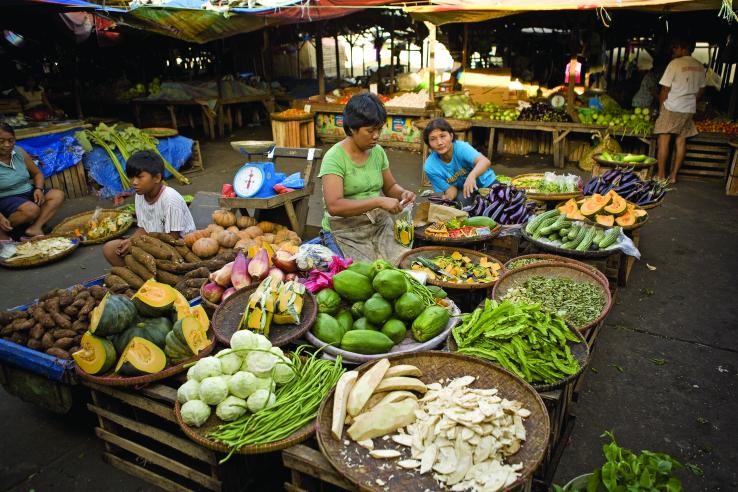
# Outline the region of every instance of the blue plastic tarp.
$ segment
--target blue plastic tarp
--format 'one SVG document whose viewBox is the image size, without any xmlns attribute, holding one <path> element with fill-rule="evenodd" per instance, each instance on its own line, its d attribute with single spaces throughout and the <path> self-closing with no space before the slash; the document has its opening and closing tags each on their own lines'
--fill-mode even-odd
<svg viewBox="0 0 738 492">
<path fill-rule="evenodd" d="M 92 150 L 84 155 L 83 163 L 89 174 L 102 188 L 99 193 L 102 198 L 112 198 L 119 193 L 130 190 L 123 190 L 119 175 L 112 161 L 106 151 L 98 146 L 94 146 Z M 170 138 L 160 139 L 157 147 L 162 156 L 178 171 L 192 155 L 192 140 L 182 136 L 176 136 Z M 125 162 L 121 155 L 116 151 L 117 159 L 123 166 Z M 173 176 L 166 170 L 164 178 L 169 179 Z"/>
<path fill-rule="evenodd" d="M 28 138 L 16 141 L 18 145 L 31 155 L 34 159 L 38 159 L 38 164 L 45 177 L 60 173 L 66 169 L 74 166 L 82 160 L 84 150 L 74 137 L 74 133 L 80 129 L 72 129 L 65 132 Z"/>
</svg>

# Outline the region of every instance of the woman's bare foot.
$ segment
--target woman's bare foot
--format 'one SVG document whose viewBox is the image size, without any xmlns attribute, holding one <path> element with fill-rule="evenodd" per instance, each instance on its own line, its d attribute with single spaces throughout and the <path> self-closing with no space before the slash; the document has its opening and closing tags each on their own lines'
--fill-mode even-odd
<svg viewBox="0 0 738 492">
<path fill-rule="evenodd" d="M 31 238 L 39 236 L 43 236 L 44 234 L 43 230 L 39 229 L 29 228 L 25 230 L 25 236 Z"/>
<path fill-rule="evenodd" d="M 669 180 L 669 184 L 673 185 L 677 183 L 677 179 L 676 176 L 670 176 Z"/>
</svg>

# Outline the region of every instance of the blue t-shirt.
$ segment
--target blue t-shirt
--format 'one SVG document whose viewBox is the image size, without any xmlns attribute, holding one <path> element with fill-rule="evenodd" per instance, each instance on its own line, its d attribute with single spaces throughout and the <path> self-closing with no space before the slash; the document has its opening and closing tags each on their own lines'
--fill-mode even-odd
<svg viewBox="0 0 738 492">
<path fill-rule="evenodd" d="M 453 144 L 453 153 L 451 162 L 447 163 L 443 161 L 437 152 L 433 151 L 428 157 L 424 165 L 424 170 L 430 181 L 435 192 L 443 193 L 451 186 L 455 186 L 458 190 L 461 190 L 468 175 L 474 168 L 474 161 L 481 154 L 468 143 L 464 141 L 456 140 Z M 477 187 L 488 187 L 497 179 L 494 171 L 490 168 L 477 178 Z"/>
</svg>

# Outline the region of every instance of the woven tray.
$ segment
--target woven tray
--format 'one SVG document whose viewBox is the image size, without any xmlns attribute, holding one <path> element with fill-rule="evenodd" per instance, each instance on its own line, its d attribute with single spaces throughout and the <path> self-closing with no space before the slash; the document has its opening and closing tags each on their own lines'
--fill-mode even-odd
<svg viewBox="0 0 738 492">
<path fill-rule="evenodd" d="M 211 324 L 217 340 L 222 344 L 230 348 L 230 338 L 237 330 L 250 295 L 255 291 L 258 285 L 254 285 L 236 292 L 218 306 L 211 320 Z M 303 300 L 303 306 L 300 318 L 300 324 L 283 325 L 271 324 L 268 337 L 273 346 L 281 347 L 297 339 L 307 332 L 314 324 L 317 314 L 317 304 L 312 293 L 306 290 Z"/>
<path fill-rule="evenodd" d="M 527 174 L 522 174 L 517 176 L 512 179 L 511 184 L 517 188 L 525 190 L 526 196 L 527 198 L 539 201 L 560 201 L 578 197 L 582 195 L 581 190 L 565 193 L 543 193 L 527 189 L 516 184 L 516 180 L 531 179 L 543 179 L 544 175 L 543 173 L 529 173 Z"/>
<path fill-rule="evenodd" d="M 621 251 L 613 247 L 603 250 L 591 251 L 593 250 L 583 251 L 578 251 L 574 249 L 566 249 L 534 239 L 531 235 L 528 234 L 524 226 L 521 230 L 521 234 L 523 238 L 529 241 L 541 249 L 555 253 L 559 255 L 575 258 L 605 258 L 614 254 L 619 254 Z M 589 224 L 601 228 L 602 227 L 596 224 Z"/>
<path fill-rule="evenodd" d="M 51 256 L 46 257 L 39 259 L 35 259 L 31 258 L 19 260 L 14 262 L 0 261 L 0 266 L 11 269 L 21 269 L 32 268 L 44 265 L 58 261 L 72 254 L 79 246 L 79 241 L 75 239 L 71 239 L 72 245 L 69 249 Z M 27 242 L 35 242 L 55 236 L 53 235 L 52 235 L 31 239 Z"/>
<path fill-rule="evenodd" d="M 52 234 L 57 235 L 70 236 L 74 235 L 75 229 L 84 229 L 96 211 L 86 211 L 69 217 L 54 227 Z M 92 240 L 80 240 L 81 245 L 90 245 L 101 244 L 124 235 L 128 231 L 135 221 L 135 219 L 119 230 L 114 234 Z M 105 209 L 100 211 L 100 217 L 104 218 L 111 217 L 116 217 L 124 212 L 114 209 Z"/>
<path fill-rule="evenodd" d="M 533 254 L 518 256 L 509 260 L 504 264 L 506 271 L 515 271 L 523 267 L 514 268 L 510 268 L 510 266 L 515 260 L 524 259 L 536 259 L 540 260 L 539 263 L 564 263 L 571 264 L 590 269 L 600 280 L 605 285 L 609 285 L 609 281 L 604 273 L 603 273 L 595 267 L 586 263 L 574 259 L 556 255 L 542 253 L 540 254 Z"/>
<path fill-rule="evenodd" d="M 75 363 L 75 372 L 81 378 L 94 383 L 107 386 L 137 386 L 146 384 L 173 376 L 187 370 L 191 364 L 204 357 L 208 356 L 213 350 L 216 344 L 214 336 L 209 345 L 204 349 L 200 351 L 198 355 L 172 366 L 166 367 L 164 370 L 154 374 L 130 377 L 121 376 L 110 373 L 103 376 L 92 375 L 82 371 Z"/>
<path fill-rule="evenodd" d="M 482 243 L 494 238 L 499 234 L 503 227 L 499 224 L 491 231 L 490 235 L 481 236 L 477 236 L 469 238 L 464 237 L 462 238 L 443 238 L 431 235 L 425 235 L 425 229 L 429 226 L 424 226 L 420 228 L 415 228 L 414 235 L 415 239 L 421 240 L 427 242 L 445 245 L 462 245 Z"/>
<path fill-rule="evenodd" d="M 596 274 L 589 268 L 570 263 L 535 263 L 507 272 L 501 278 L 493 289 L 491 297 L 499 301 L 508 290 L 522 285 L 531 277 L 535 276 L 568 278 L 576 281 L 593 283 L 603 292 L 605 303 L 599 316 L 589 324 L 575 328 L 581 333 L 585 334 L 592 328 L 604 320 L 612 308 L 612 297 L 607 280 Z"/>
<path fill-rule="evenodd" d="M 411 364 L 421 369 L 423 376 L 419 378 L 427 384 L 442 379 L 473 375 L 477 379 L 471 384 L 472 388 L 497 388 L 499 397 L 520 401 L 532 413 L 524 422 L 526 438 L 519 451 L 508 459 L 509 463 L 523 463 L 519 479 L 504 490 L 515 490 L 527 481 L 542 461 L 549 440 L 550 423 L 547 411 L 540 397 L 532 387 L 509 372 L 485 360 L 454 353 L 432 351 L 413 354 L 397 355 L 388 357 L 392 365 Z M 387 491 L 418 492 L 428 490 L 439 490 L 438 484 L 430 474 L 419 475 L 416 471 L 403 470 L 393 464 L 398 460 L 382 460 L 371 458 L 368 451 L 346 437 L 339 441 L 331 434 L 332 412 L 334 391 L 323 400 L 318 414 L 316 436 L 323 455 L 339 473 L 363 491 Z M 405 458 L 409 457 L 409 449 L 389 440 L 380 439 L 374 441 L 382 444 L 381 449 L 394 449 L 401 452 Z M 366 371 L 370 364 L 366 364 L 356 369 L 360 372 Z M 379 487 L 376 479 L 382 480 L 386 485 Z M 351 461 L 346 460 L 344 456 L 351 456 Z"/>
<path fill-rule="evenodd" d="M 536 391 L 541 392 L 553 390 L 564 386 L 578 377 L 587 366 L 589 359 L 589 346 L 581 333 L 576 330 L 570 328 L 572 333 L 580 340 L 577 342 L 566 341 L 572 353 L 572 355 L 579 363 L 579 370 L 574 374 L 570 375 L 565 378 L 554 383 L 547 384 L 541 383 L 530 383 Z M 455 353 L 459 350 L 452 333 L 450 334 L 447 343 L 449 351 Z M 489 361 L 496 365 L 497 362 Z"/>
<path fill-rule="evenodd" d="M 634 224 L 630 226 L 620 226 L 623 230 L 630 231 L 638 229 L 644 225 L 649 219 L 649 214 L 646 214 L 642 219 L 638 221 Z M 585 216 L 584 222 L 591 225 L 601 225 Z M 565 204 L 565 201 L 556 205 L 557 209 L 560 206 Z M 643 207 L 633 204 L 638 209 L 644 210 Z M 626 202 L 630 204 L 632 202 Z M 615 225 L 619 225 L 616 222 Z"/>
<path fill-rule="evenodd" d="M 285 116 L 280 113 L 272 113 L 270 116 L 272 120 L 279 121 L 305 121 L 310 120 L 314 117 L 312 113 L 307 113 L 304 115 L 299 115 Z"/>
<path fill-rule="evenodd" d="M 404 254 L 400 259 L 398 263 L 399 268 L 410 270 L 413 263 L 418 257 L 433 258 L 437 256 L 449 256 L 454 252 L 458 252 L 465 256 L 470 258 L 476 265 L 484 256 L 489 262 L 500 264 L 499 279 L 505 271 L 503 263 L 495 257 L 477 251 L 460 248 L 450 248 L 442 246 L 427 246 L 414 249 Z M 437 279 L 431 279 L 429 276 L 427 283 L 447 289 L 473 290 L 478 289 L 487 289 L 492 287 L 497 281 L 471 284 L 450 282 L 441 281 Z"/>
<path fill-rule="evenodd" d="M 214 410 L 208 420 L 199 428 L 189 426 L 182 420 L 181 411 L 181 404 L 177 400 L 174 410 L 176 420 L 183 432 L 192 440 L 202 446 L 215 451 L 225 453 L 229 453 L 231 449 L 219 442 L 213 440 L 207 437 L 208 433 L 214 430 L 220 425 L 225 424 L 215 414 Z M 315 432 L 315 421 L 312 421 L 291 435 L 281 440 L 266 444 L 242 446 L 236 453 L 248 455 L 260 454 L 282 450 L 304 441 L 311 437 Z"/>
<path fill-rule="evenodd" d="M 142 129 L 142 131 L 156 138 L 166 138 L 173 137 L 178 135 L 178 131 L 172 128 L 156 127 L 146 128 Z"/>
<path fill-rule="evenodd" d="M 334 357 L 341 355 L 344 363 L 357 364 L 361 364 L 392 355 L 408 354 L 425 351 L 432 350 L 442 345 L 446 340 L 452 328 L 458 324 L 461 311 L 456 305 L 452 303 L 452 315 L 443 331 L 433 338 L 425 342 L 420 343 L 414 340 L 410 329 L 407 330 L 406 338 L 400 344 L 393 346 L 389 353 L 372 355 L 362 354 L 346 351 L 331 345 L 329 345 L 315 337 L 310 330 L 305 333 L 305 337 L 309 343 L 318 348 L 321 348 L 327 354 Z"/>
<path fill-rule="evenodd" d="M 638 163 L 627 163 L 623 162 L 613 161 L 606 160 L 601 158 L 601 153 L 596 154 L 592 155 L 592 159 L 599 163 L 602 167 L 618 168 L 616 167 L 628 168 L 641 169 L 653 167 L 658 161 L 654 158 L 648 157 L 646 162 Z"/>
</svg>

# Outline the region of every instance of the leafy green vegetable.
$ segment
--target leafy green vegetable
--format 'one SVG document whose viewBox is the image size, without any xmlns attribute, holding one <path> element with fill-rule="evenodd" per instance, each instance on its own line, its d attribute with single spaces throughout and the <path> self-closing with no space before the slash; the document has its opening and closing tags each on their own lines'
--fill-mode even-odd
<svg viewBox="0 0 738 492">
<path fill-rule="evenodd" d="M 561 318 L 554 314 L 543 311 L 539 305 L 516 304 L 509 302 L 499 304 L 495 301 L 487 299 L 483 308 L 478 308 L 472 313 L 462 315 L 462 323 L 451 331 L 460 352 L 494 361 L 529 382 L 536 383 L 554 383 L 576 373 L 580 367 L 579 363 L 572 355 L 566 341 L 579 341 Z"/>
</svg>

